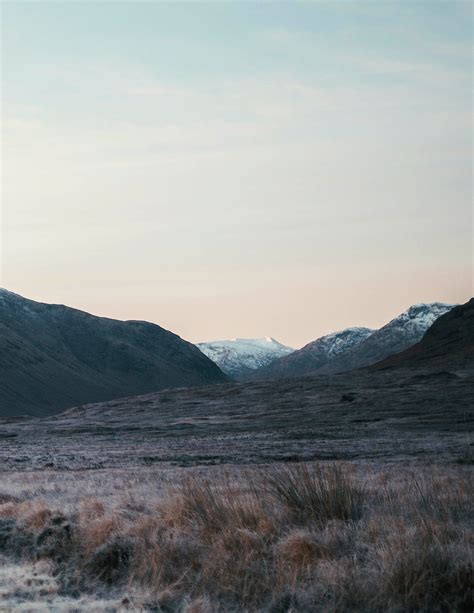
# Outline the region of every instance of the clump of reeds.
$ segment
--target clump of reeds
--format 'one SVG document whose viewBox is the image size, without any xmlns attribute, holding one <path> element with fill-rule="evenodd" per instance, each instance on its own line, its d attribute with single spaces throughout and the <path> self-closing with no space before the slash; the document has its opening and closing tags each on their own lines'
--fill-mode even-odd
<svg viewBox="0 0 474 613">
<path fill-rule="evenodd" d="M 296 465 L 279 468 L 268 473 L 265 484 L 265 490 L 281 504 L 288 513 L 292 521 L 302 524 L 317 522 L 323 523 L 333 519 L 342 520 L 356 520 L 361 518 L 364 500 L 364 493 L 360 486 L 356 485 L 344 466 L 335 464 L 327 467 L 315 466 L 309 466 L 305 464 Z"/>
</svg>

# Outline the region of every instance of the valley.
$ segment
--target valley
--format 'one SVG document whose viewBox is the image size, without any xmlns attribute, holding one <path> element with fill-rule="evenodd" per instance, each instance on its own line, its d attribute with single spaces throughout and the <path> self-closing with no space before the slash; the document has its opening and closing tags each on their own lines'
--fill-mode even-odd
<svg viewBox="0 0 474 613">
<path fill-rule="evenodd" d="M 472 451 L 469 433 L 473 425 L 472 391 L 474 387 L 474 372 L 456 374 L 448 371 L 415 374 L 409 371 L 396 374 L 382 372 L 284 380 L 276 382 L 241 383 L 173 390 L 99 404 L 85 405 L 48 418 L 8 418 L 0 420 L 0 467 L 4 470 L 25 470 L 46 469 L 71 470 L 158 465 L 245 464 L 286 461 L 369 458 L 387 460 L 414 458 L 429 461 L 456 461 Z"/>
<path fill-rule="evenodd" d="M 173 388 L 96 403 L 83 403 L 52 416 L 6 415 L 0 417 L 0 595 L 8 611 L 166 611 L 172 613 L 296 612 L 467 611 L 471 605 L 472 471 L 474 444 L 474 299 L 440 316 L 417 344 L 368 367 L 341 374 L 291 377 Z"/>
</svg>

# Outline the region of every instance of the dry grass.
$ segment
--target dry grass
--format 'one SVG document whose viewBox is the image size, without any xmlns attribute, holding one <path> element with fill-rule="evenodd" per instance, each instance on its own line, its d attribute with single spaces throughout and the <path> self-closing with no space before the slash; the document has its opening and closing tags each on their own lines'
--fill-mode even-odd
<svg viewBox="0 0 474 613">
<path fill-rule="evenodd" d="M 275 470 L 268 475 L 265 486 L 267 493 L 274 497 L 286 510 L 291 520 L 305 525 L 309 523 L 324 523 L 331 519 L 346 520 L 356 520 L 361 516 L 364 499 L 363 491 L 354 483 L 349 474 L 347 466 L 339 465 L 333 465 L 328 467 L 314 466 L 310 468 L 307 464 L 301 464 Z"/>
<path fill-rule="evenodd" d="M 0 507 L 0 553 L 27 560 L 44 559 L 51 565 L 65 595 L 78 597 L 90 592 L 100 599 L 113 594 L 123 597 L 122 609 L 207 613 L 241 611 L 333 611 L 445 612 L 472 611 L 473 546 L 471 495 L 472 480 L 466 467 L 430 475 L 420 471 L 416 476 L 376 471 L 361 475 L 344 463 L 326 466 L 297 464 L 250 471 L 239 475 L 214 472 L 214 477 L 199 475 L 185 477 L 151 502 L 128 495 L 112 507 L 91 496 L 78 502 L 76 510 L 66 515 L 38 500 L 7 500 Z"/>
</svg>

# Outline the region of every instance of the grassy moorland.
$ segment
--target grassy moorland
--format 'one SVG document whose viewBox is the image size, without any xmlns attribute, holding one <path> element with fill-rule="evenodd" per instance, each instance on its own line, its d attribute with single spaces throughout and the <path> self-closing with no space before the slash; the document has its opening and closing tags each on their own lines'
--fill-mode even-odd
<svg viewBox="0 0 474 613">
<path fill-rule="evenodd" d="M 8 562 L 31 567 L 30 577 L 3 591 L 3 600 L 19 608 L 35 588 L 38 600 L 22 610 L 40 610 L 39 602 L 51 610 L 143 610 L 196 613 L 224 611 L 395 611 L 471 611 L 473 603 L 472 473 L 467 465 L 405 467 L 336 462 L 263 465 L 259 467 L 217 467 L 182 469 L 143 469 L 143 474 L 124 471 L 87 471 L 76 477 L 64 471 L 51 480 L 34 473 L 20 473 L 6 480 L 0 499 L 0 551 Z"/>
<path fill-rule="evenodd" d="M 152 611 L 174 613 L 291 612 L 345 612 L 472 611 L 472 474 L 473 372 L 405 370 L 394 376 L 383 372 L 182 389 L 78 407 L 50 418 L 5 418 L 0 421 L 0 591 L 0 611 Z"/>
</svg>

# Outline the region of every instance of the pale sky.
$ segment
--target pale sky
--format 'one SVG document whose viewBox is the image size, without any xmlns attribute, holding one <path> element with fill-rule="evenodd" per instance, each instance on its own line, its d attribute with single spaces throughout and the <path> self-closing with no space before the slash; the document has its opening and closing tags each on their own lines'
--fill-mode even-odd
<svg viewBox="0 0 474 613">
<path fill-rule="evenodd" d="M 103 316 L 153 321 L 193 342 L 226 338 L 272 336 L 296 348 L 330 331 L 354 325 L 380 326 L 413 303 L 430 301 L 463 302 L 473 295 L 472 154 L 472 6 L 470 2 L 175 2 L 39 2 L 9 1 L 2 4 L 2 129 L 1 286 L 36 300 L 63 303 Z"/>
</svg>

